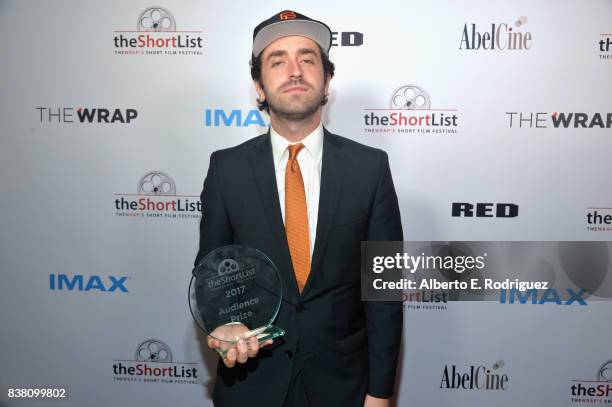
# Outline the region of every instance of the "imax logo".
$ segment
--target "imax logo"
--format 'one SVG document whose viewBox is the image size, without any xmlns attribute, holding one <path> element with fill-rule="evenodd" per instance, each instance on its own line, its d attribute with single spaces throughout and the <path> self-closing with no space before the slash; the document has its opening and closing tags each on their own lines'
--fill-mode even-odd
<svg viewBox="0 0 612 407">
<path fill-rule="evenodd" d="M 124 293 L 129 291 L 125 286 L 128 277 L 126 276 L 119 277 L 94 275 L 87 277 L 80 275 L 69 276 L 64 274 L 49 274 L 49 290 L 56 290 L 81 291 L 89 291 L 114 292 L 117 290 Z"/>
<path fill-rule="evenodd" d="M 514 304 L 517 299 L 520 304 L 532 303 L 540 305 L 548 303 L 554 303 L 558 305 L 570 305 L 576 302 L 578 304 L 585 307 L 587 304 L 583 296 L 586 292 L 582 289 L 577 292 L 571 289 L 565 289 L 569 296 L 565 301 L 562 300 L 558 292 L 555 288 L 550 288 L 540 293 L 536 289 L 532 289 L 522 292 L 516 289 L 507 290 L 502 288 L 500 291 L 500 303 L 505 304 Z"/>
<path fill-rule="evenodd" d="M 204 120 L 206 127 L 245 127 L 253 125 L 261 127 L 265 127 L 269 126 L 269 123 L 266 124 L 260 111 L 256 109 L 252 109 L 247 111 L 236 109 L 234 109 L 228 112 L 222 109 L 205 109 Z"/>
</svg>

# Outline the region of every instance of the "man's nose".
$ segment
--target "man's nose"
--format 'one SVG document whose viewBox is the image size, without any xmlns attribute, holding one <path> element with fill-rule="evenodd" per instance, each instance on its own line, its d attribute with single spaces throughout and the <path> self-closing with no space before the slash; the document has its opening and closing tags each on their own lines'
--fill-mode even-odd
<svg viewBox="0 0 612 407">
<path fill-rule="evenodd" d="M 292 79 L 297 80 L 297 79 L 301 79 L 302 75 L 302 70 L 301 66 L 297 60 L 293 60 L 290 62 L 289 69 L 290 75 Z"/>
</svg>

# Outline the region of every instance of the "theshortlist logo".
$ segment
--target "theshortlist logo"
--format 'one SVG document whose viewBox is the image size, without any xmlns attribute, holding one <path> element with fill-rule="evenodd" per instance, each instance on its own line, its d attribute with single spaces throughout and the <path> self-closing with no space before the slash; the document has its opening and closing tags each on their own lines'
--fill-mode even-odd
<svg viewBox="0 0 612 407">
<path fill-rule="evenodd" d="M 569 128 L 573 129 L 580 128 L 612 128 L 612 113 L 608 112 L 596 112 L 592 113 L 578 112 L 555 112 L 551 113 L 543 112 L 506 112 L 509 128 L 516 128 L 542 129 L 549 128 Z"/>
<path fill-rule="evenodd" d="M 508 389 L 509 385 L 509 378 L 507 374 L 503 372 L 504 362 L 501 360 L 494 363 L 491 368 L 481 365 L 471 365 L 464 367 L 459 367 L 455 365 L 445 365 L 442 374 L 441 381 L 439 387 L 441 389 L 479 391 L 504 391 Z"/>
<path fill-rule="evenodd" d="M 70 124 L 74 123 L 91 124 L 129 124 L 138 117 L 138 111 L 134 108 L 116 108 L 84 107 L 36 107 L 38 122 L 46 124 L 53 123 Z"/>
<path fill-rule="evenodd" d="M 422 87 L 412 84 L 400 86 L 392 95 L 389 108 L 373 108 L 365 109 L 366 112 L 363 117 L 364 129 L 365 133 L 388 133 L 425 134 L 458 134 L 459 118 L 456 109 L 435 109 L 431 107 L 431 100 L 429 95 Z"/>
<path fill-rule="evenodd" d="M 519 212 L 519 205 L 512 203 L 481 203 L 453 202 L 451 212 L 453 217 L 488 218 L 514 218 L 518 216 Z"/>
<path fill-rule="evenodd" d="M 447 310 L 447 306 L 449 299 L 449 290 L 430 290 L 422 289 L 420 290 L 413 290 L 407 291 L 402 294 L 403 298 L 403 305 L 405 309 L 412 310 Z"/>
<path fill-rule="evenodd" d="M 198 384 L 198 370 L 197 363 L 185 362 L 174 362 L 172 352 L 169 346 L 160 340 L 156 339 L 146 339 L 137 346 L 133 360 L 127 359 L 115 359 L 112 364 L 113 380 L 117 382 L 140 382 L 174 384 Z"/>
<path fill-rule="evenodd" d="M 175 183 L 173 179 L 168 175 L 160 171 L 151 171 L 142 176 L 138 183 L 137 194 L 116 193 L 114 199 L 114 207 L 116 216 L 127 217 L 159 218 L 174 219 L 201 219 L 202 204 L 199 197 L 194 195 L 177 195 Z"/>
<path fill-rule="evenodd" d="M 591 207 L 587 209 L 586 220 L 587 225 L 587 230 L 593 232 L 612 232 L 612 207 Z"/>
<path fill-rule="evenodd" d="M 605 60 L 612 61 L 612 33 L 605 33 L 600 35 L 600 39 L 598 42 L 599 57 L 601 60 Z"/>
<path fill-rule="evenodd" d="M 53 273 L 49 275 L 49 290 L 54 291 L 104 292 L 107 293 L 129 293 L 128 289 L 126 285 L 129 278 L 128 276 L 95 275 L 67 274 L 59 274 Z"/>
<path fill-rule="evenodd" d="M 612 405 L 612 360 L 608 360 L 601 365 L 594 376 L 589 380 L 572 380 L 569 388 L 570 402 L 574 405 L 578 406 L 589 405 Z"/>
<path fill-rule="evenodd" d="M 522 16 L 513 23 L 492 23 L 487 26 L 478 25 L 474 23 L 465 23 L 461 35 L 459 49 L 477 51 L 481 50 L 504 51 L 526 51 L 531 49 L 532 45 L 532 33 L 524 29 L 529 18 Z"/>
<path fill-rule="evenodd" d="M 167 9 L 160 7 L 149 7 L 140 13 L 135 31 L 115 30 L 113 36 L 114 55 L 160 55 L 167 56 L 190 55 L 202 56 L 204 47 L 202 31 L 195 31 L 177 30 L 177 24 L 174 15 Z"/>
</svg>

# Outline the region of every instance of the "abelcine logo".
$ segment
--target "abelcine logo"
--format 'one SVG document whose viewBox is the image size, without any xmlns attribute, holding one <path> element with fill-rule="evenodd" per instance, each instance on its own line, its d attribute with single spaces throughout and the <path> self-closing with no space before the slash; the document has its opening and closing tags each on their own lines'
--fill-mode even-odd
<svg viewBox="0 0 612 407">
<path fill-rule="evenodd" d="M 522 16 L 513 23 L 491 23 L 488 25 L 478 25 L 475 23 L 465 23 L 461 35 L 459 49 L 463 50 L 478 51 L 482 50 L 503 51 L 526 51 L 531 49 L 532 43 L 532 34 L 526 28 L 528 21 L 528 17 Z"/>
<path fill-rule="evenodd" d="M 115 30 L 113 34 L 114 55 L 124 55 L 129 56 L 134 55 L 173 56 L 182 56 L 189 55 L 202 56 L 204 44 L 202 31 L 177 30 L 177 22 L 173 14 L 168 9 L 161 7 L 150 7 L 139 13 L 135 30 Z"/>
<path fill-rule="evenodd" d="M 138 182 L 137 187 L 137 191 L 135 194 L 125 193 L 115 193 L 114 202 L 114 208 L 116 216 L 125 217 L 138 217 L 150 219 L 201 219 L 202 204 L 198 195 L 177 195 L 177 190 L 174 180 L 167 174 L 160 171 L 151 171 L 142 176 Z"/>
<path fill-rule="evenodd" d="M 113 378 L 114 382 L 141 382 L 167 384 L 198 384 L 199 373 L 198 368 L 198 364 L 193 362 L 174 362 L 171 348 L 165 343 L 158 339 L 146 339 L 136 346 L 134 355 L 134 359 L 115 359 L 112 364 Z"/>
<path fill-rule="evenodd" d="M 413 84 L 399 86 L 390 97 L 390 107 L 381 109 L 373 108 L 366 109 L 363 117 L 364 129 L 365 133 L 410 134 L 458 134 L 459 120 L 457 109 L 446 109 L 432 108 L 431 98 L 424 88 Z"/>
<path fill-rule="evenodd" d="M 508 389 L 509 385 L 509 376 L 502 371 L 505 364 L 503 360 L 499 360 L 493 364 L 491 368 L 481 365 L 471 365 L 464 367 L 458 366 L 454 364 L 450 365 L 446 364 L 443 370 L 439 388 L 453 390 L 492 391 L 504 391 Z"/>
</svg>

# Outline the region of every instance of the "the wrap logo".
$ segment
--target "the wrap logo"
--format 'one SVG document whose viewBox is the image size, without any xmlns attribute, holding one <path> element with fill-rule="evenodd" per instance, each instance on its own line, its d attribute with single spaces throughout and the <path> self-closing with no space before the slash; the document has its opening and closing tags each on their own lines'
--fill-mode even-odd
<svg viewBox="0 0 612 407">
<path fill-rule="evenodd" d="M 604 128 L 608 129 L 612 127 L 612 113 L 606 112 L 593 113 L 577 112 L 555 112 L 551 113 L 543 112 L 506 112 L 509 128 L 523 128 L 534 129 L 557 128 L 574 129 L 579 128 L 583 129 Z"/>
<path fill-rule="evenodd" d="M 363 117 L 364 129 L 365 133 L 396 133 L 419 134 L 457 134 L 458 120 L 457 109 L 446 109 L 432 108 L 431 98 L 424 88 L 413 84 L 399 86 L 390 97 L 389 108 L 367 108 Z"/>
<path fill-rule="evenodd" d="M 78 274 L 73 275 L 61 274 L 49 274 L 49 289 L 59 291 L 92 291 L 114 293 L 112 292 L 123 293 L 129 292 L 126 286 L 128 276 L 106 276 L 94 275 L 86 276 Z"/>
<path fill-rule="evenodd" d="M 159 171 L 151 171 L 142 176 L 138 182 L 136 194 L 116 193 L 114 200 L 114 207 L 116 216 L 131 217 L 160 218 L 186 218 L 197 219 L 201 218 L 202 203 L 197 195 L 177 195 L 176 185 L 173 179 L 166 173 Z"/>
<path fill-rule="evenodd" d="M 504 51 L 508 50 L 513 51 L 523 51 L 531 49 L 532 43 L 532 34 L 528 31 L 523 31 L 528 22 L 528 18 L 523 15 L 512 24 L 504 23 L 492 23 L 481 31 L 481 27 L 473 23 L 466 23 L 463 28 L 459 48 L 461 50 L 491 50 Z"/>
<path fill-rule="evenodd" d="M 113 38 L 114 51 L 116 55 L 161 55 L 166 56 L 189 55 L 203 55 L 203 38 L 200 31 L 177 30 L 177 25 L 175 17 L 169 10 L 162 7 L 149 7 L 140 13 L 137 22 L 136 31 L 130 30 L 115 30 Z"/>
<path fill-rule="evenodd" d="M 95 124 L 129 124 L 138 117 L 138 111 L 133 108 L 112 108 L 62 107 L 37 107 L 39 123 L 72 123 Z"/>
<path fill-rule="evenodd" d="M 196 363 L 182 362 L 175 362 L 173 359 L 173 354 L 170 347 L 162 341 L 157 339 L 146 339 L 139 344 L 136 348 L 133 360 L 125 359 L 118 359 L 114 360 L 112 365 L 114 381 L 121 382 L 140 382 L 174 384 L 198 384 L 198 369 Z"/>
</svg>

